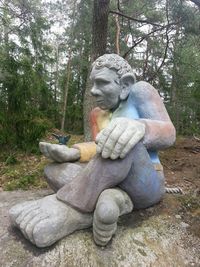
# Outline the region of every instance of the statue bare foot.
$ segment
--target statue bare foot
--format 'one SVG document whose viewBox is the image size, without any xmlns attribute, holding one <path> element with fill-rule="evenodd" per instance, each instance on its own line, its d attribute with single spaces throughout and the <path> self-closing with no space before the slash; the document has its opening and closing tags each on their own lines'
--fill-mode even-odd
<svg viewBox="0 0 200 267">
<path fill-rule="evenodd" d="M 52 159 L 53 161 L 61 163 L 66 162 L 72 162 L 76 161 L 80 159 L 80 153 L 78 149 L 74 148 L 68 148 L 68 147 L 64 145 L 54 144 L 44 142 L 40 142 L 39 145 L 40 150 L 43 155 L 48 158 Z"/>
<path fill-rule="evenodd" d="M 130 213 L 133 209 L 133 205 L 131 200 L 127 194 L 123 191 L 117 188 L 113 189 L 108 189 L 103 191 L 99 197 L 94 214 L 93 223 L 93 234 L 94 240 L 97 245 L 104 246 L 109 242 L 116 231 L 117 229 L 117 225 L 118 217 L 124 214 Z"/>
<path fill-rule="evenodd" d="M 18 204 L 11 208 L 9 212 L 12 223 L 18 228 L 19 228 L 25 237 L 38 247 L 46 247 L 51 245 L 60 239 L 68 235 L 76 230 L 87 228 L 92 225 L 92 214 L 83 214 L 77 211 L 58 200 L 57 199 L 55 194 L 43 198 L 39 200 L 29 201 L 25 202 L 21 204 Z"/>
</svg>

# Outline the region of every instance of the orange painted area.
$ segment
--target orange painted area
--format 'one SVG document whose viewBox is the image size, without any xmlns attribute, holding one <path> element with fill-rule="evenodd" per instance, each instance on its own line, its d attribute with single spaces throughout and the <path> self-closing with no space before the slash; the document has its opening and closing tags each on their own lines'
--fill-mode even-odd
<svg viewBox="0 0 200 267">
<path fill-rule="evenodd" d="M 109 122 L 111 117 L 111 112 L 102 110 L 101 109 L 97 107 L 98 108 L 93 109 L 90 114 L 90 123 L 91 127 L 92 135 L 93 140 L 95 140 L 97 134 L 108 125 Z"/>
<path fill-rule="evenodd" d="M 96 154 L 96 144 L 93 142 L 87 142 L 83 143 L 80 143 L 73 145 L 73 148 L 75 148 L 79 150 L 80 152 L 80 157 L 79 161 L 83 163 L 85 162 L 89 162 L 92 157 Z"/>
</svg>

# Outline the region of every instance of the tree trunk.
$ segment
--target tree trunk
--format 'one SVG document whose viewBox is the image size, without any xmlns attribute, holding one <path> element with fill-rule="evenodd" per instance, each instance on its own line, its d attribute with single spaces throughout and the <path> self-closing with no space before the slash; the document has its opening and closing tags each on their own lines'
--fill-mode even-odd
<svg viewBox="0 0 200 267">
<path fill-rule="evenodd" d="M 120 55 L 120 29 L 121 31 L 120 26 L 119 19 L 119 15 L 115 15 L 116 30 L 116 37 L 115 41 L 116 49 L 116 54 Z"/>
<path fill-rule="evenodd" d="M 72 24 L 69 45 L 69 53 L 67 66 L 66 73 L 66 85 L 64 89 L 64 95 L 63 110 L 61 122 L 61 131 L 64 131 L 65 127 L 66 114 L 67 106 L 67 102 L 69 89 L 69 85 L 71 73 L 71 67 L 72 53 L 71 42 L 73 42 L 74 38 L 74 32 L 75 16 L 75 12 L 77 4 L 77 1 L 74 1 L 73 6 L 72 20 Z"/>
<path fill-rule="evenodd" d="M 174 44 L 173 59 L 172 76 L 170 92 L 170 99 L 172 108 L 173 116 L 173 121 L 175 125 L 177 132 L 179 132 L 179 127 L 180 121 L 179 123 L 180 111 L 180 106 L 178 102 L 179 99 L 178 94 L 178 89 L 177 91 L 179 80 L 178 75 L 179 73 L 178 68 L 177 57 L 177 53 L 179 41 L 180 30 L 180 26 L 178 25 L 177 24 L 175 31 L 176 31 L 175 34 Z"/>
<path fill-rule="evenodd" d="M 70 49 L 68 63 L 67 62 L 66 78 L 67 76 L 66 85 L 64 91 L 64 100 L 62 116 L 61 127 L 61 131 L 64 131 L 65 127 L 66 111 L 67 106 L 67 102 L 68 96 L 69 86 L 71 71 L 71 60 L 72 52 Z"/>
<path fill-rule="evenodd" d="M 110 0 L 94 0 L 93 12 L 92 41 L 92 49 L 91 58 L 92 62 L 97 58 L 102 55 L 106 52 L 107 39 L 108 23 L 109 8 Z M 94 99 L 90 96 L 91 83 L 88 75 L 84 99 L 84 136 L 86 141 L 90 141 L 91 139 L 90 127 L 89 122 L 89 115 L 91 111 L 94 107 Z"/>
</svg>

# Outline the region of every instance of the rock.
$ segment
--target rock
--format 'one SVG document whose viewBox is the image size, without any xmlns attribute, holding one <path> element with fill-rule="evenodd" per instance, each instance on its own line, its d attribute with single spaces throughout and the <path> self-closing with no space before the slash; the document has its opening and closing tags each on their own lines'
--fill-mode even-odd
<svg viewBox="0 0 200 267">
<path fill-rule="evenodd" d="M 188 228 L 189 226 L 190 225 L 184 222 L 181 222 L 180 225 L 182 228 Z"/>
<path fill-rule="evenodd" d="M 19 267 L 23 266 L 28 267 L 73 267 L 77 266 L 82 267 L 116 267 L 152 266 L 157 267 L 164 266 L 199 266 L 200 260 L 200 238 L 191 234 L 188 229 L 180 227 L 179 222 L 174 221 L 174 216 L 168 216 L 160 207 L 162 204 L 155 206 L 155 211 L 150 216 L 144 209 L 142 212 L 144 216 L 140 216 L 138 211 L 133 212 L 120 218 L 117 232 L 112 241 L 104 248 L 95 245 L 93 240 L 92 229 L 82 230 L 72 234 L 46 249 L 39 249 L 24 239 L 20 232 L 10 226 L 8 215 L 9 208 L 16 204 L 26 200 L 37 199 L 49 194 L 53 192 L 47 191 L 19 191 L 15 192 L 0 192 L 0 214 L 1 218 L 0 231 L 0 266 L 5 267 Z M 166 205 L 166 197 L 163 205 Z"/>
</svg>

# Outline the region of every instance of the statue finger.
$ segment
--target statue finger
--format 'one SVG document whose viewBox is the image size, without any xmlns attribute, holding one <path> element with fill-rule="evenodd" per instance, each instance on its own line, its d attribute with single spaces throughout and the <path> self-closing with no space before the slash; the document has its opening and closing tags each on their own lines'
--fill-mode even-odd
<svg viewBox="0 0 200 267">
<path fill-rule="evenodd" d="M 97 153 L 101 153 L 103 149 L 104 145 L 108 138 L 110 134 L 114 129 L 116 126 L 116 125 L 111 123 L 107 126 L 109 127 L 107 127 L 99 133 L 96 139 L 97 145 Z"/>
<path fill-rule="evenodd" d="M 115 146 L 112 151 L 111 156 L 110 154 L 110 158 L 114 160 L 115 159 L 119 158 L 122 152 L 126 145 L 127 144 L 128 144 L 135 133 L 135 130 L 131 129 L 129 129 L 125 131 L 119 138 Z"/>
<path fill-rule="evenodd" d="M 49 145 L 49 150 L 50 158 L 56 162 L 63 162 L 61 154 L 62 149 L 61 151 L 61 145 L 53 144 L 52 143 L 50 147 Z"/>
<path fill-rule="evenodd" d="M 68 148 L 64 146 L 63 145 L 63 149 L 60 152 L 58 156 L 59 156 L 60 160 L 62 160 L 62 162 L 76 161 L 77 160 L 80 158 L 80 151 L 78 149 L 74 148 Z"/>
<path fill-rule="evenodd" d="M 44 156 L 49 158 L 50 156 L 48 151 L 48 147 L 49 143 L 44 142 L 40 142 L 39 144 L 39 148 L 41 152 Z"/>
<path fill-rule="evenodd" d="M 141 132 L 136 132 L 134 135 L 126 145 L 121 152 L 120 157 L 120 158 L 124 158 L 130 151 L 143 137 L 143 133 Z"/>
<path fill-rule="evenodd" d="M 105 143 L 102 149 L 102 157 L 104 158 L 108 158 L 110 157 L 112 153 L 114 148 L 115 148 L 116 144 L 121 136 L 122 136 L 125 130 L 121 125 L 117 125 L 110 134 Z"/>
</svg>

